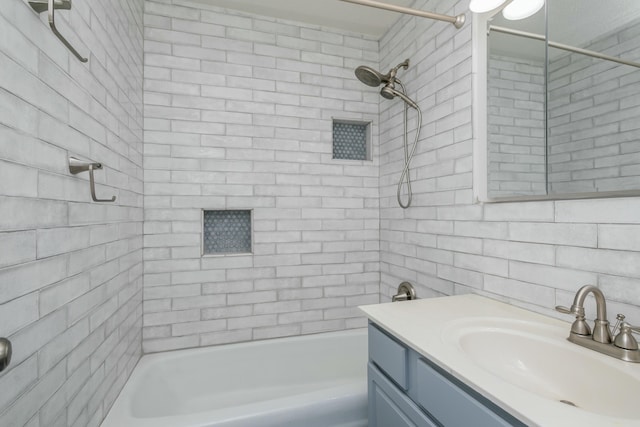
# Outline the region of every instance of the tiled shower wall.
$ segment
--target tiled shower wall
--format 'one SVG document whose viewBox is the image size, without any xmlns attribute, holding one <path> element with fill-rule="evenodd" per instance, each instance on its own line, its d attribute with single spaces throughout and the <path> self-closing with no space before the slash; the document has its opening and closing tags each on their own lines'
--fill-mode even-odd
<svg viewBox="0 0 640 427">
<path fill-rule="evenodd" d="M 378 41 L 338 31 L 231 12 L 175 0 L 145 2 L 145 262 L 143 347 L 148 352 L 350 328 L 366 324 L 355 306 L 379 301 L 378 149 L 377 144 L 379 97 L 355 79 L 354 70 L 360 63 L 378 67 Z M 201 256 L 202 209 L 251 209 L 253 218 L 253 254 Z M 332 154 L 332 118 L 372 122 L 373 161 L 334 160 Z"/>
<path fill-rule="evenodd" d="M 471 27 L 468 23 L 460 31 L 448 24 L 404 16 L 380 42 L 382 68 L 386 69 L 409 56 L 413 61 L 410 70 L 398 76 L 408 85 L 409 96 L 415 98 L 425 114 L 422 136 L 413 165 L 414 189 L 414 206 L 404 211 L 395 202 L 395 184 L 401 172 L 401 101 L 385 101 L 381 104 L 380 145 L 381 173 L 381 288 L 383 300 L 387 300 L 400 281 L 409 280 L 417 284 L 418 296 L 425 297 L 475 292 L 552 315 L 559 315 L 551 310 L 556 304 L 569 305 L 577 288 L 585 284 L 597 284 L 608 299 L 610 313 L 626 313 L 630 319 L 640 319 L 640 198 L 488 204 L 474 204 L 472 189 L 472 118 Z M 416 1 L 414 7 L 450 14 L 468 13 L 468 0 L 458 1 Z"/>
<path fill-rule="evenodd" d="M 142 43 L 142 1 L 132 0 L 74 2 L 72 11 L 59 11 L 56 15 L 60 30 L 90 61 L 84 65 L 75 59 L 50 30 L 48 24 L 23 1 L 3 1 L 0 10 L 0 336 L 8 336 L 13 343 L 13 360 L 8 370 L 0 375 L 0 425 L 5 427 L 28 426 L 98 426 L 141 355 L 142 279 Z M 104 170 L 96 172 L 98 197 L 117 196 L 115 204 L 98 204 L 91 201 L 87 173 L 72 177 L 67 168 L 69 155 L 104 163 Z"/>
</svg>

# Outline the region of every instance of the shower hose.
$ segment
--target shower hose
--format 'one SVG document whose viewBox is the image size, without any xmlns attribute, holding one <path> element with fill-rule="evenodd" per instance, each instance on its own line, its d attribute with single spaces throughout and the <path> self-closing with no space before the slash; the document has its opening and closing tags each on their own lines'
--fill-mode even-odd
<svg viewBox="0 0 640 427">
<path fill-rule="evenodd" d="M 412 193 L 410 171 L 410 164 L 416 150 L 420 134 L 422 122 L 422 111 L 418 108 L 414 108 L 417 112 L 418 116 L 415 139 L 410 151 L 409 153 L 408 136 L 408 113 L 409 105 L 405 100 L 404 105 L 404 119 L 403 117 L 404 127 L 403 141 L 404 151 L 404 165 L 400 179 L 397 188 L 397 200 L 399 204 L 403 209 L 407 209 L 411 205 L 412 199 Z M 402 189 L 406 182 L 407 194 L 407 200 L 405 204 L 402 199 Z M 397 81 L 401 86 L 403 93 L 406 93 L 404 85 L 399 81 Z"/>
</svg>

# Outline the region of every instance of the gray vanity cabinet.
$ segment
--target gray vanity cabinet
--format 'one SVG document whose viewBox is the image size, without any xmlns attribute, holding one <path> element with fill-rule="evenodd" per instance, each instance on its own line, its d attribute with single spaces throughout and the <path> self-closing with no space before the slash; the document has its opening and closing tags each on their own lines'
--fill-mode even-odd
<svg viewBox="0 0 640 427">
<path fill-rule="evenodd" d="M 368 381 L 369 427 L 509 427 L 514 426 L 525 427 L 525 425 L 452 377 L 373 323 L 369 323 L 369 348 Z"/>
<path fill-rule="evenodd" d="M 431 421 L 408 396 L 403 393 L 383 374 L 374 366 L 370 362 L 368 370 L 369 394 L 369 427 L 438 427 L 438 425 Z"/>
</svg>

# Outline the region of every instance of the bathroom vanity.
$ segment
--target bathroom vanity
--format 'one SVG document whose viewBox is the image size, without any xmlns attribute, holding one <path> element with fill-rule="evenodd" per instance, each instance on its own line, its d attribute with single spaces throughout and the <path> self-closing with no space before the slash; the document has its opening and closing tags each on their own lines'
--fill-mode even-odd
<svg viewBox="0 0 640 427">
<path fill-rule="evenodd" d="M 397 340 L 373 323 L 369 324 L 369 353 L 368 376 L 369 402 L 369 427 L 408 426 L 433 427 L 444 426 L 507 427 L 524 425 L 508 414 L 469 388 L 416 352 Z"/>
<path fill-rule="evenodd" d="M 605 425 L 640 426 L 640 416 L 637 412 L 635 398 L 640 392 L 640 364 L 621 361 L 568 342 L 569 323 L 475 295 L 449 297 L 364 306 L 360 308 L 369 316 L 369 360 L 368 365 L 369 427 L 409 426 L 444 427 L 472 426 L 476 427 L 523 426 L 565 427 L 571 425 L 601 427 Z"/>
</svg>

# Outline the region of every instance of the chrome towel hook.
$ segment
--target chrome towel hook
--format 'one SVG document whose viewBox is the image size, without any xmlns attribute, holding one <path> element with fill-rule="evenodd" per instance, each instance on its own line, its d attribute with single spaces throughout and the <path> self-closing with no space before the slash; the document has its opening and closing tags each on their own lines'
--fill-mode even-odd
<svg viewBox="0 0 640 427">
<path fill-rule="evenodd" d="M 41 13 L 48 10 L 48 21 L 52 31 L 77 59 L 84 63 L 88 62 L 88 59 L 81 56 L 79 52 L 72 46 L 58 30 L 55 23 L 55 10 L 60 9 L 71 10 L 71 0 L 29 0 L 29 4 L 36 12 Z"/>
<path fill-rule="evenodd" d="M 98 199 L 96 195 L 95 187 L 94 172 L 95 169 L 102 169 L 102 164 L 94 162 L 88 162 L 82 161 L 74 157 L 69 157 L 69 170 L 71 174 L 77 174 L 85 171 L 89 171 L 90 181 L 90 188 L 92 200 L 96 202 L 113 202 L 116 200 L 116 196 L 114 196 L 110 199 Z"/>
</svg>

